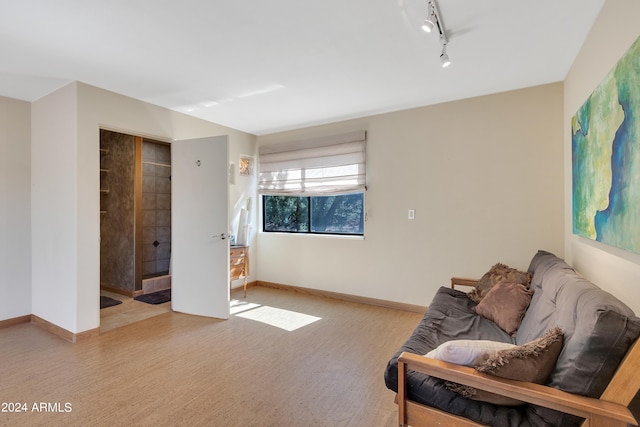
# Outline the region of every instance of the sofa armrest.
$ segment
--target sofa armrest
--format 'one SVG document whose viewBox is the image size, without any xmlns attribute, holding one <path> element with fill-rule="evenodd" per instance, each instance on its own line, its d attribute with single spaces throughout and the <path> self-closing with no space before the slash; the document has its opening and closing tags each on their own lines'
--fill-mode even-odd
<svg viewBox="0 0 640 427">
<path fill-rule="evenodd" d="M 454 382 L 541 406 L 588 419 L 588 426 L 616 426 L 625 427 L 629 424 L 637 425 L 636 421 L 629 409 L 622 405 L 607 401 L 576 395 L 543 385 L 506 379 L 481 373 L 470 367 L 457 365 L 404 352 L 398 357 L 398 402 L 402 421 L 407 400 L 406 393 L 406 384 L 407 368 L 416 371 L 441 379 Z"/>
<path fill-rule="evenodd" d="M 476 287 L 479 280 L 477 279 L 466 278 L 456 277 L 452 277 L 451 280 L 451 289 L 455 289 L 455 285 L 462 286 Z"/>
</svg>

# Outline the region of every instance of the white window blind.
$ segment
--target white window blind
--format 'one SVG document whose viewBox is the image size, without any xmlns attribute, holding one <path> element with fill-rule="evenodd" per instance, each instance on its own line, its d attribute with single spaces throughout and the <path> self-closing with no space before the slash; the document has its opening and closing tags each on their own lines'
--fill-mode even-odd
<svg viewBox="0 0 640 427">
<path fill-rule="evenodd" d="M 298 142 L 261 146 L 259 150 L 259 164 L 258 191 L 263 194 L 274 195 L 318 195 L 341 194 L 365 190 L 366 180 L 365 142 L 367 133 L 363 130 L 333 136 Z"/>
</svg>

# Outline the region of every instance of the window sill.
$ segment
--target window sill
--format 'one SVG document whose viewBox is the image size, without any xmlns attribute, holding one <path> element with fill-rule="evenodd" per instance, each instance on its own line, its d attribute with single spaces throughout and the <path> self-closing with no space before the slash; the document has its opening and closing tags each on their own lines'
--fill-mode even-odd
<svg viewBox="0 0 640 427">
<path fill-rule="evenodd" d="M 300 233 L 274 232 L 269 232 L 259 231 L 259 234 L 265 236 L 283 236 L 295 238 L 312 238 L 327 239 L 350 240 L 365 240 L 365 236 L 355 235 L 326 234 Z"/>
</svg>

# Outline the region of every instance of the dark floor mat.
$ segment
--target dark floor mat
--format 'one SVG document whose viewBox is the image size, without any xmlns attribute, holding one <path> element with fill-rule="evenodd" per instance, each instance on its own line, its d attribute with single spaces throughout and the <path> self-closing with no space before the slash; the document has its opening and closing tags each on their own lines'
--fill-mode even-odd
<svg viewBox="0 0 640 427">
<path fill-rule="evenodd" d="M 171 289 L 164 290 L 138 296 L 133 299 L 150 304 L 161 304 L 166 302 L 171 301 Z"/>
<path fill-rule="evenodd" d="M 102 309 L 121 304 L 123 302 L 122 301 L 108 297 L 109 296 L 100 296 L 100 309 Z"/>
</svg>

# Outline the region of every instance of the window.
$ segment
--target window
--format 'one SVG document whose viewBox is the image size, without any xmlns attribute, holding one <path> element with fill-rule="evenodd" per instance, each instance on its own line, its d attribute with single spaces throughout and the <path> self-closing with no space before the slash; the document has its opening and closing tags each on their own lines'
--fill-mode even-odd
<svg viewBox="0 0 640 427">
<path fill-rule="evenodd" d="M 366 158 L 365 153 L 366 131 L 360 130 L 341 134 L 300 141 L 293 141 L 259 147 L 259 161 L 258 192 L 263 195 L 263 231 L 268 232 L 353 235 L 364 235 L 364 192 L 366 188 Z"/>
<path fill-rule="evenodd" d="M 326 196 L 290 196 L 268 195 L 263 196 L 263 231 L 268 232 L 281 232 L 319 234 L 364 235 L 364 192 Z"/>
</svg>

